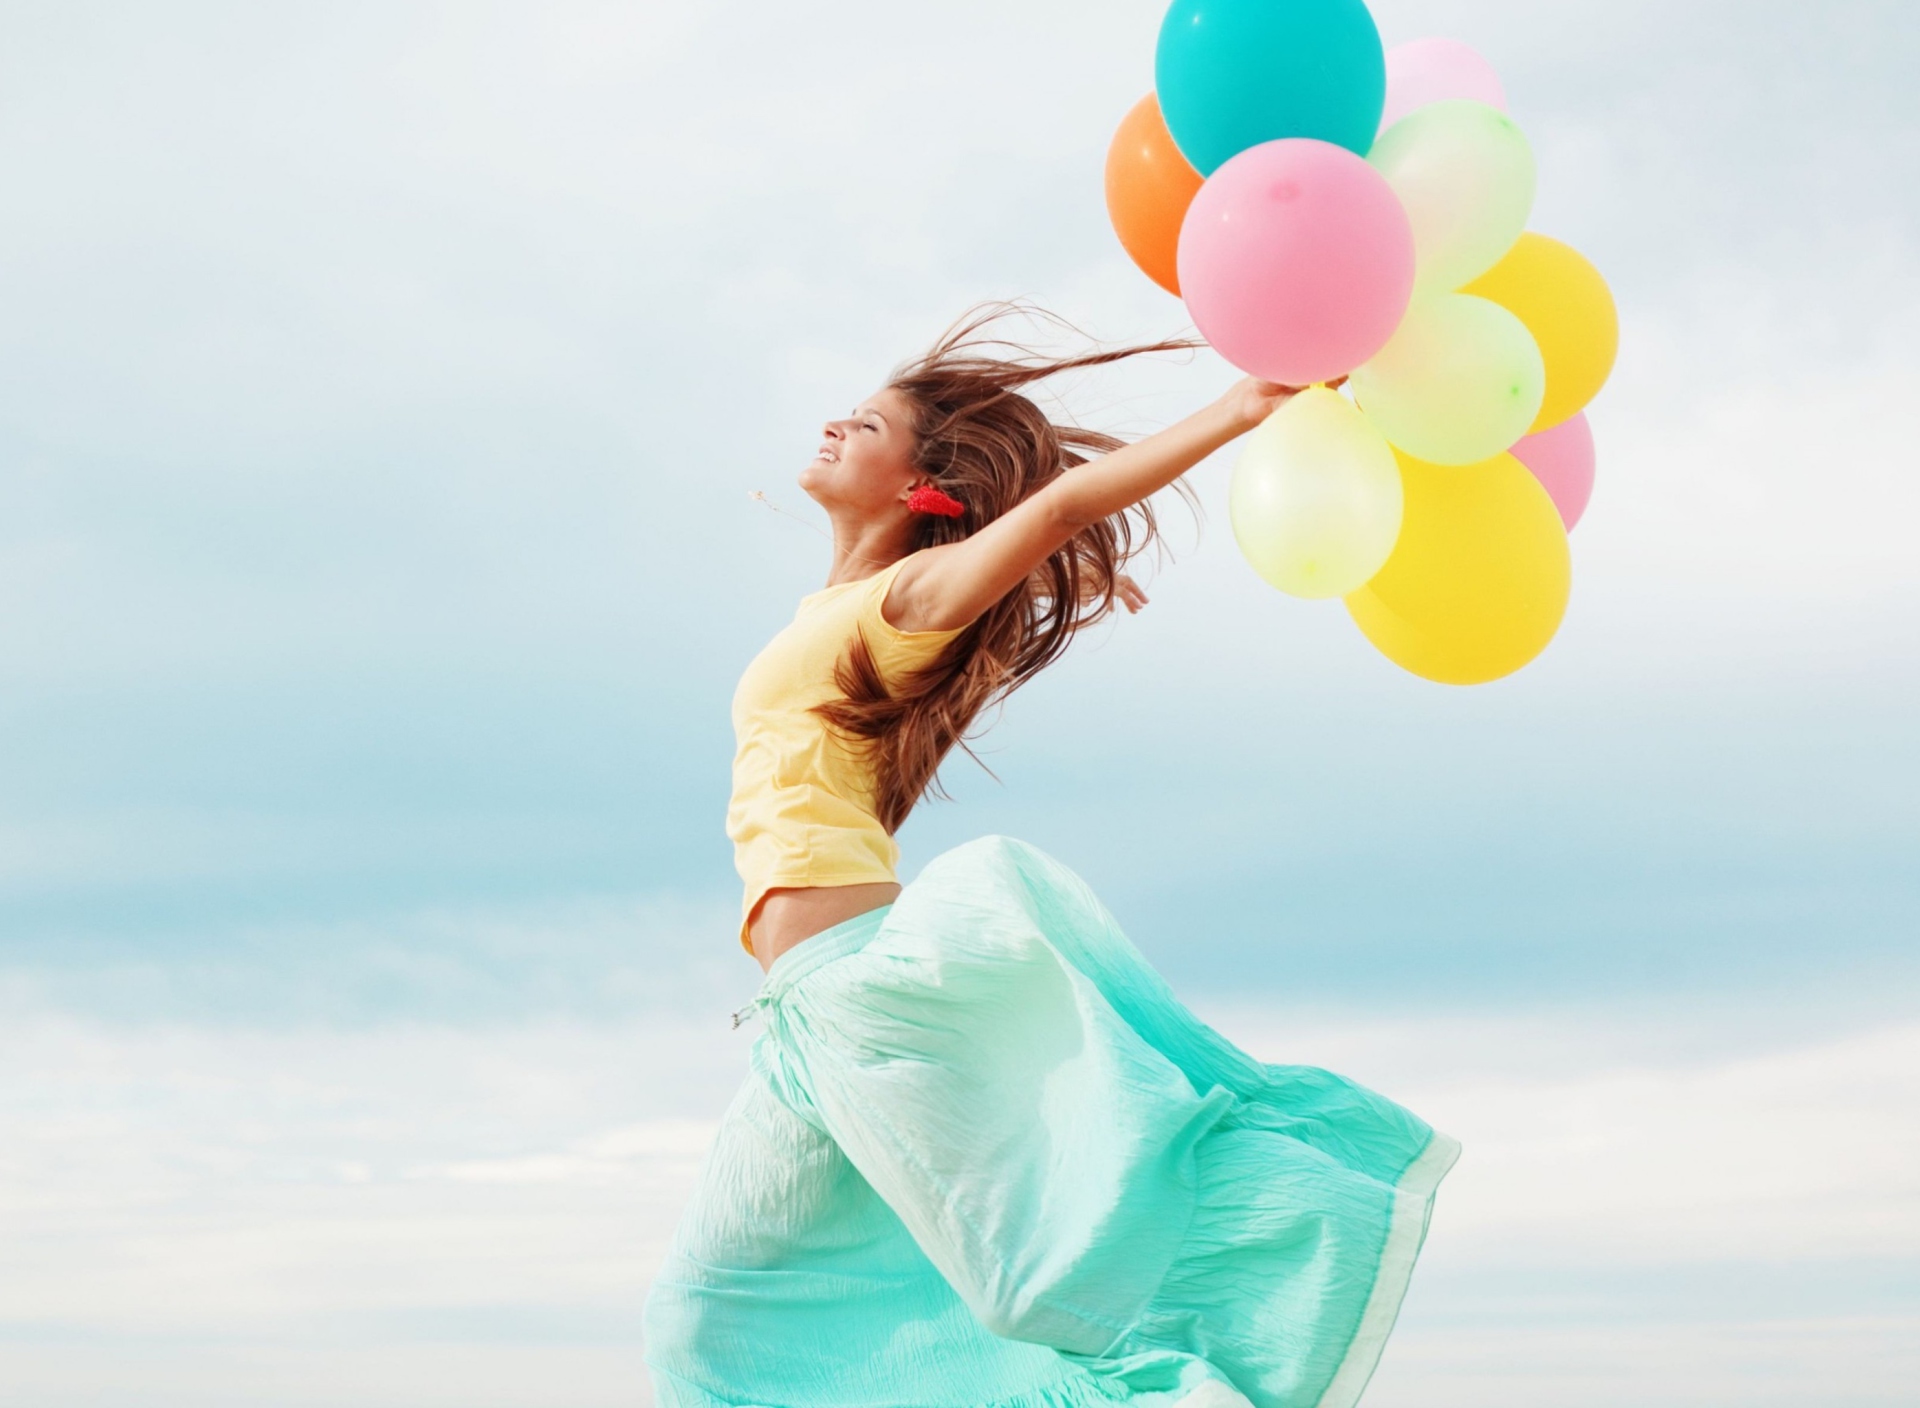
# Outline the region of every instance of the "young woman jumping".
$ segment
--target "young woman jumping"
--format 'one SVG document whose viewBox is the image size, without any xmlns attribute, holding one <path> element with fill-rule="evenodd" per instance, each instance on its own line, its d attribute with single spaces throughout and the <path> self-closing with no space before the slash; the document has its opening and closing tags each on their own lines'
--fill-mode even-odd
<svg viewBox="0 0 1920 1408">
<path fill-rule="evenodd" d="M 1049 375 L 1186 344 L 1165 343 L 1047 361 L 991 337 L 991 310 L 969 317 L 825 435 L 799 483 L 830 515 L 835 546 L 827 580 L 745 670 L 732 705 L 737 742 L 728 828 L 746 889 L 740 940 L 766 973 L 742 1019 L 759 1017 L 749 1076 L 730 1105 L 645 1308 L 646 1351 L 658 1408 L 1048 1408 L 1121 1402 L 1145 1408 L 1349 1408 L 1382 1352 L 1426 1229 L 1433 1193 L 1459 1147 L 1399 1106 L 1326 1070 L 1259 1063 L 1188 1012 L 1076 875 L 1030 845 L 990 836 L 942 854 L 903 888 L 894 834 L 981 712 L 1058 658 L 1080 628 L 1145 600 L 1120 569 L 1158 535 L 1148 497 L 1274 411 L 1295 389 L 1249 379 L 1173 427 L 1133 444 L 1053 422 L 1019 389 Z"/>
</svg>

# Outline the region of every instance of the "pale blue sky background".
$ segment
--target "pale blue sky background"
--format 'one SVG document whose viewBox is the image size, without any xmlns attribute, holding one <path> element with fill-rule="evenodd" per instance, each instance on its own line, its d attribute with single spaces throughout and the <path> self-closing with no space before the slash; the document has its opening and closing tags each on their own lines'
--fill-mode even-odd
<svg viewBox="0 0 1920 1408">
<path fill-rule="evenodd" d="M 0 1396 L 41 1403 L 641 1403 L 637 1300 L 746 1049 L 724 1020 L 760 977 L 732 941 L 725 704 L 739 668 L 825 570 L 821 540 L 749 502 L 751 488 L 807 514 L 793 481 L 817 430 L 975 298 L 1025 293 L 1112 340 L 1181 331 L 1182 309 L 1128 266 L 1104 224 L 1099 167 L 1111 126 L 1150 83 L 1157 4 L 0 5 L 0 940 L 0 1242 Z M 1920 1369 L 1920 1030 L 1915 451 L 1920 22 L 1898 5 L 1400 3 L 1374 7 L 1387 41 L 1451 33 L 1493 58 L 1542 163 L 1535 226 L 1585 249 L 1611 278 L 1623 312 L 1623 362 L 1593 412 L 1602 463 L 1561 639 L 1521 676 L 1468 692 L 1419 683 L 1374 656 L 1337 607 L 1272 594 L 1236 556 L 1224 517 L 1225 458 L 1194 476 L 1209 514 L 1197 542 L 1182 515 L 1147 613 L 1103 631 L 1012 704 L 987 743 L 1000 783 L 955 764 L 955 794 L 903 833 L 909 869 L 952 842 L 998 830 L 1037 842 L 1085 874 L 1182 993 L 1251 1048 L 1367 1077 L 1466 1139 L 1378 1404 L 1894 1404 Z M 1065 388 L 1089 422 L 1142 431 L 1189 410 L 1231 378 L 1207 357 Z"/>
</svg>

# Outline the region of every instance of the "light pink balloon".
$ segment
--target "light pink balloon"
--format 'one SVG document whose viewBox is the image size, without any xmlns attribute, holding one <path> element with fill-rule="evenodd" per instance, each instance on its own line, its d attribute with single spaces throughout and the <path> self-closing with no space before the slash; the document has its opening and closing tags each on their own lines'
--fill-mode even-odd
<svg viewBox="0 0 1920 1408">
<path fill-rule="evenodd" d="M 1214 171 L 1194 198 L 1183 223 L 1176 256 L 1180 287 L 1197 328 L 1224 358 L 1252 375 L 1291 385 L 1305 385 L 1342 376 L 1373 356 L 1391 337 L 1405 312 L 1414 282 L 1414 248 L 1410 222 L 1397 197 L 1378 171 L 1348 149 L 1313 139 L 1290 138 L 1262 143 L 1237 154 Z"/>
<path fill-rule="evenodd" d="M 1403 43 L 1387 51 L 1385 61 L 1387 82 L 1384 108 L 1379 131 L 1383 131 L 1413 110 L 1434 102 L 1451 99 L 1472 99 L 1506 112 L 1505 92 L 1494 69 L 1477 51 L 1460 41 L 1443 38 L 1424 38 Z"/>
<path fill-rule="evenodd" d="M 1522 438 L 1509 451 L 1539 479 L 1556 505 L 1567 531 L 1571 531 L 1585 511 L 1591 495 L 1595 472 L 1595 449 L 1589 424 L 1583 412 L 1542 432 Z"/>
</svg>

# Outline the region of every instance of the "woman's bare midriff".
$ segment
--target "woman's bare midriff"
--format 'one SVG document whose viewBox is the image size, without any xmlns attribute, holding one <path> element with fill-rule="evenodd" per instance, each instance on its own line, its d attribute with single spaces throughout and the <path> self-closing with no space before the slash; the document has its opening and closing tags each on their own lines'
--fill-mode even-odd
<svg viewBox="0 0 1920 1408">
<path fill-rule="evenodd" d="M 768 970 L 781 954 L 825 930 L 894 901 L 902 888 L 897 882 L 876 882 L 834 887 L 788 888 L 770 890 L 755 908 L 748 931 L 753 950 L 764 971 Z"/>
</svg>

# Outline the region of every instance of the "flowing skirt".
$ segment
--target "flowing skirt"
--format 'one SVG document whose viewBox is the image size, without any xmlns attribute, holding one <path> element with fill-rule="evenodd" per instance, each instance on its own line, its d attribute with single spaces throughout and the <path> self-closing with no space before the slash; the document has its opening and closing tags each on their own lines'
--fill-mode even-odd
<svg viewBox="0 0 1920 1408">
<path fill-rule="evenodd" d="M 1058 1408 L 1119 1402 L 1142 1408 L 1351 1408 L 1387 1340 L 1425 1233 L 1435 1188 L 1459 1146 L 1388 1100 L 1323 1069 L 1261 1064 L 1189 1013 L 1079 878 L 1034 847 L 992 836 L 942 854 L 890 905 L 837 926 L 780 955 L 751 1005 L 764 1024 L 645 1308 L 646 1353 L 658 1408 Z"/>
</svg>

